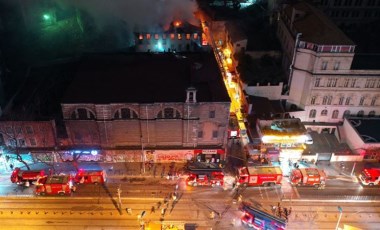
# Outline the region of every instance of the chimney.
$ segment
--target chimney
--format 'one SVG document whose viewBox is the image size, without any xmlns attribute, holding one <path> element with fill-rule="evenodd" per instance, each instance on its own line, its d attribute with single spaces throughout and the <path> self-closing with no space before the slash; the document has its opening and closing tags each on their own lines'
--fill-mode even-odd
<svg viewBox="0 0 380 230">
<path fill-rule="evenodd" d="M 187 96 L 186 103 L 196 103 L 196 94 L 197 90 L 193 87 L 189 87 L 186 91 L 187 92 Z"/>
</svg>

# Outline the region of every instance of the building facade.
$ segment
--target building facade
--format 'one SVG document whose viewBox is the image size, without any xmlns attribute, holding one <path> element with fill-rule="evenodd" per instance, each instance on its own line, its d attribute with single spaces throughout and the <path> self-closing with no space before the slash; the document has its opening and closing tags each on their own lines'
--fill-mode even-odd
<svg viewBox="0 0 380 230">
<path fill-rule="evenodd" d="M 278 36 L 282 44 L 284 56 L 283 65 L 288 71 L 289 77 L 288 84 L 290 88 L 287 98 L 287 106 L 295 105 L 304 111 L 291 112 L 291 116 L 299 117 L 302 121 L 335 123 L 342 122 L 345 116 L 351 115 L 372 117 L 380 115 L 380 70 L 363 70 L 351 69 L 352 64 L 355 53 L 355 44 L 348 38 L 322 13 L 306 3 L 298 3 L 284 8 L 281 12 L 278 28 Z"/>
<path fill-rule="evenodd" d="M 217 65 L 211 53 L 192 53 L 177 55 L 172 53 L 162 54 L 140 54 L 123 55 L 94 57 L 84 61 L 80 66 L 76 80 L 70 86 L 62 103 L 62 111 L 71 147 L 85 149 L 118 150 L 139 149 L 153 154 L 152 159 L 171 158 L 175 157 L 175 149 L 178 153 L 188 149 L 194 155 L 205 150 L 204 155 L 219 155 L 211 158 L 222 158 L 219 154 L 225 150 L 227 144 L 229 117 L 230 101 Z M 171 156 L 160 157 L 156 155 L 161 151 L 170 151 Z M 103 92 L 101 96 L 96 92 Z"/>
</svg>

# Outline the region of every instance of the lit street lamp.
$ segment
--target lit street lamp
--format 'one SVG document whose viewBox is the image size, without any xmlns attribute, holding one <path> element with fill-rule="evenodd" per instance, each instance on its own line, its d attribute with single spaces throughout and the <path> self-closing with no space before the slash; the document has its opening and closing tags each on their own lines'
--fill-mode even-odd
<svg viewBox="0 0 380 230">
<path fill-rule="evenodd" d="M 339 224 L 342 216 L 343 210 L 340 206 L 338 206 L 338 210 L 340 213 L 337 223 L 335 230 L 338 230 Z"/>
</svg>

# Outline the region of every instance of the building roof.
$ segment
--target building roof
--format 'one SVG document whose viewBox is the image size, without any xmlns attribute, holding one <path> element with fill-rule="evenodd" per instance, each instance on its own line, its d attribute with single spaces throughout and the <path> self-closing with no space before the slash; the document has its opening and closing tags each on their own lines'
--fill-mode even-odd
<svg viewBox="0 0 380 230">
<path fill-rule="evenodd" d="M 299 3 L 292 4 L 288 6 L 284 9 L 284 12 L 290 21 L 294 16 L 293 27 L 297 33 L 302 33 L 301 40 L 317 44 L 323 45 L 354 45 L 353 41 L 346 36 L 330 19 L 319 10 L 308 4 L 304 2 L 297 2 Z"/>
<path fill-rule="evenodd" d="M 255 96 L 249 95 L 248 100 L 249 104 L 253 105 L 252 106 L 252 110 L 251 115 L 255 115 L 258 118 L 265 119 L 269 119 L 273 117 L 274 115 L 279 114 L 285 113 L 284 108 L 283 108 L 280 100 L 269 100 L 268 98 L 264 97 Z"/>
<path fill-rule="evenodd" d="M 66 92 L 64 97 L 61 103 L 93 103 L 97 104 L 120 103 L 143 103 L 166 102 L 186 102 L 186 91 L 190 86 L 195 87 L 197 91 L 196 98 L 197 102 L 231 102 L 222 79 L 221 74 L 213 54 L 203 52 L 201 53 L 188 53 L 184 54 L 162 53 L 158 54 L 148 53 L 141 53 L 125 54 L 121 53 L 113 54 L 100 54 L 87 56 L 81 60 L 76 73 L 76 77 Z"/>
<path fill-rule="evenodd" d="M 367 118 L 351 117 L 347 118 L 347 119 L 351 124 L 354 129 L 356 129 L 357 132 L 364 142 L 365 143 L 379 143 L 380 141 L 380 132 L 379 134 L 380 126 L 380 118 Z"/>
<path fill-rule="evenodd" d="M 229 35 L 230 35 L 231 40 L 233 43 L 244 40 L 247 40 L 247 35 L 246 35 L 241 27 L 240 23 L 236 21 L 229 21 L 225 23 L 225 25 Z"/>
</svg>

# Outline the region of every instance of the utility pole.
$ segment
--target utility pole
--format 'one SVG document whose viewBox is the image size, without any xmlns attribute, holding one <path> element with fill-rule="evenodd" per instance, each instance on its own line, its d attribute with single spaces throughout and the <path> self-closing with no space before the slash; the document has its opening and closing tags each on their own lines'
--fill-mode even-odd
<svg viewBox="0 0 380 230">
<path fill-rule="evenodd" d="M 122 212 L 122 208 L 121 195 L 122 189 L 121 191 L 121 186 L 119 183 L 119 186 L 117 190 L 118 200 L 118 204 L 120 212 Z"/>
</svg>

